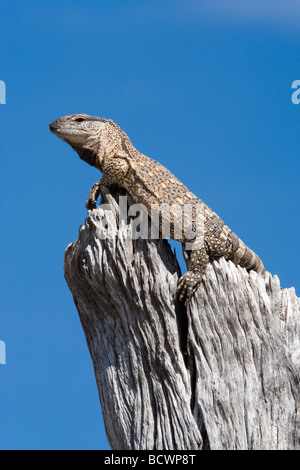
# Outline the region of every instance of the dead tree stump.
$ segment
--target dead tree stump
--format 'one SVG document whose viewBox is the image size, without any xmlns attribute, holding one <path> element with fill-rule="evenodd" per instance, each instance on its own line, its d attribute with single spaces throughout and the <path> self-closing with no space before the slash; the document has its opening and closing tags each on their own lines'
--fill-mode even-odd
<svg viewBox="0 0 300 470">
<path fill-rule="evenodd" d="M 266 273 L 265 277 L 238 267 L 222 259 L 210 263 L 203 281 L 187 310 L 174 298 L 180 270 L 176 257 L 166 240 L 132 240 L 130 236 L 131 223 L 121 226 L 115 237 L 105 238 L 102 231 L 104 217 L 110 225 L 115 223 L 116 211 L 114 203 L 114 210 L 109 210 L 103 206 L 90 212 L 75 243 L 68 246 L 65 254 L 64 273 L 76 305 L 92 359 L 108 440 L 112 449 L 127 450 L 264 449 L 300 449 L 299 400 L 300 334 L 300 301 L 293 288 L 281 289 L 278 277 Z M 112 202 L 111 194 L 106 190 L 106 197 Z"/>
</svg>

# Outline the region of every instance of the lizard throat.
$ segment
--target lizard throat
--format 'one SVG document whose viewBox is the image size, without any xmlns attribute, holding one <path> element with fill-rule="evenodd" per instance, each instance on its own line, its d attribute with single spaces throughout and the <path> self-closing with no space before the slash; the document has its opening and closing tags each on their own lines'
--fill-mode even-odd
<svg viewBox="0 0 300 470">
<path fill-rule="evenodd" d="M 73 148 L 78 154 L 80 158 L 81 159 L 90 165 L 95 167 L 96 159 L 96 155 L 92 150 L 85 148 L 86 149 L 73 147 Z"/>
</svg>

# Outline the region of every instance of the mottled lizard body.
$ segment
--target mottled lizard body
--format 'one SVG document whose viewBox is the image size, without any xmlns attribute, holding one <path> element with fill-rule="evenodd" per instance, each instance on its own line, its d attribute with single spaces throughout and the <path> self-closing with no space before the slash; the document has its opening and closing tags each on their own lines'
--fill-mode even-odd
<svg viewBox="0 0 300 470">
<path fill-rule="evenodd" d="M 181 300 L 185 300 L 187 304 L 201 282 L 209 260 L 215 258 L 224 257 L 235 264 L 264 274 L 264 267 L 259 257 L 240 240 L 211 209 L 192 193 L 166 168 L 158 162 L 142 154 L 133 146 L 126 133 L 116 124 L 111 120 L 89 116 L 84 114 L 77 114 L 60 118 L 50 124 L 50 131 L 69 144 L 78 153 L 80 158 L 101 171 L 103 177 L 93 186 L 85 205 L 89 209 L 96 207 L 96 202 L 100 192 L 100 185 L 109 186 L 116 183 L 130 194 L 134 201 L 145 206 L 149 215 L 153 217 L 152 208 L 159 206 L 162 213 L 159 219 L 159 228 L 163 234 L 163 211 L 167 211 L 169 206 L 170 228 L 169 237 L 184 243 L 190 243 L 190 253 L 188 270 L 180 279 L 178 285 L 178 291 Z M 184 211 L 186 207 L 191 210 L 190 217 L 186 220 Z M 184 230 L 178 232 L 178 223 L 182 225 L 184 220 Z"/>
</svg>

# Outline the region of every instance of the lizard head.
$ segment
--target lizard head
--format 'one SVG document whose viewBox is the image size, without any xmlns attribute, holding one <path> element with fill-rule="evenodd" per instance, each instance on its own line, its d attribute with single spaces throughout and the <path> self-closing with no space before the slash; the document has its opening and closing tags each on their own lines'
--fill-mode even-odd
<svg viewBox="0 0 300 470">
<path fill-rule="evenodd" d="M 125 133 L 111 120 L 91 116 L 84 114 L 73 114 L 75 115 L 64 116 L 54 121 L 49 124 L 50 131 L 62 140 L 68 143 L 78 154 L 80 158 L 98 169 L 102 172 L 106 162 L 114 153 L 122 151 L 122 135 L 127 137 Z"/>
</svg>

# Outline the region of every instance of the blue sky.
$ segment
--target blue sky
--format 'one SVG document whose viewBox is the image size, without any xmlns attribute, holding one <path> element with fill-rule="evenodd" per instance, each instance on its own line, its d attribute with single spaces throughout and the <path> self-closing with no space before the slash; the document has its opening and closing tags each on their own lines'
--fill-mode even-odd
<svg viewBox="0 0 300 470">
<path fill-rule="evenodd" d="M 245 242 L 261 256 L 267 270 L 279 276 L 283 287 L 294 286 L 298 295 L 300 290 L 299 207 L 300 146 L 299 141 L 300 106 L 291 103 L 292 82 L 300 78 L 300 7 L 296 0 L 279 1 L 195 0 L 51 1 L 7 1 L 1 7 L 1 56 L 0 79 L 6 82 L 6 105 L 0 105 L 1 231 L 1 268 L 0 339 L 6 343 L 7 365 L 0 365 L 0 449 L 108 449 L 91 361 L 77 313 L 63 276 L 63 260 L 65 247 L 77 238 L 79 226 L 84 223 L 86 212 L 84 203 L 91 186 L 99 177 L 99 172 L 87 165 L 66 145 L 49 132 L 48 123 L 62 115 L 84 113 L 113 119 L 126 131 L 137 148 L 165 165 L 218 214 Z"/>
</svg>

